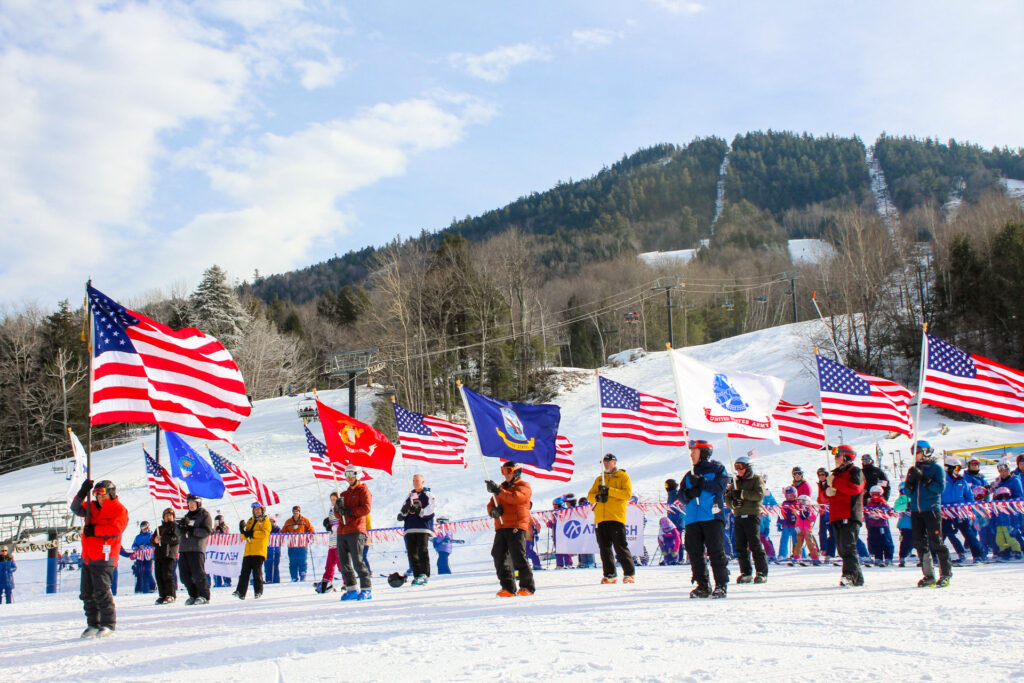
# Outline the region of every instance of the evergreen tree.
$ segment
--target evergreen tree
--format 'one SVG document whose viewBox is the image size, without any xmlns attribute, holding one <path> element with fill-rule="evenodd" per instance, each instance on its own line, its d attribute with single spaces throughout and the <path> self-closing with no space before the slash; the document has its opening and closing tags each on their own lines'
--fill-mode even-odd
<svg viewBox="0 0 1024 683">
<path fill-rule="evenodd" d="M 217 265 L 213 265 L 204 272 L 202 280 L 190 297 L 190 317 L 193 325 L 218 339 L 229 349 L 237 346 L 240 338 L 251 322 L 251 316 L 244 308 L 234 290 L 228 286 L 226 272 Z"/>
</svg>

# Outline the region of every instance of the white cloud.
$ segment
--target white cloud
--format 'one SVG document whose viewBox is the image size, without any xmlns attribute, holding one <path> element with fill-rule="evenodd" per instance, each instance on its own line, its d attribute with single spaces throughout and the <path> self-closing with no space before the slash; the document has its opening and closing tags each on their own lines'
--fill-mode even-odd
<svg viewBox="0 0 1024 683">
<path fill-rule="evenodd" d="M 344 69 L 344 61 L 335 57 L 329 57 L 322 61 L 310 60 L 300 60 L 296 65 L 301 74 L 300 82 L 305 89 L 312 90 L 333 85 Z"/>
<path fill-rule="evenodd" d="M 610 44 L 623 36 L 622 32 L 605 29 L 595 28 L 593 29 L 586 29 L 572 30 L 571 35 L 572 41 L 577 45 L 588 48 L 593 48 L 602 47 Z"/>
<path fill-rule="evenodd" d="M 524 43 L 501 47 L 481 55 L 476 55 L 464 53 L 456 53 L 449 55 L 449 64 L 477 78 L 492 82 L 499 82 L 507 79 L 513 67 L 532 61 L 550 59 L 550 55 L 546 48 Z"/>
<path fill-rule="evenodd" d="M 689 0 L 650 0 L 653 4 L 674 14 L 696 14 L 705 10 L 706 6 L 702 3 Z"/>
</svg>

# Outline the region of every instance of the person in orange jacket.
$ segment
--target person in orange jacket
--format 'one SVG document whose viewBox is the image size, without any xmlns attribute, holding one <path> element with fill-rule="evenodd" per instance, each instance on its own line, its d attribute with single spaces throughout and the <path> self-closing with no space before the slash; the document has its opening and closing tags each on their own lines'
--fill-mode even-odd
<svg viewBox="0 0 1024 683">
<path fill-rule="evenodd" d="M 109 480 L 99 481 L 94 488 L 92 480 L 85 480 L 70 507 L 74 513 L 85 518 L 82 534 L 82 565 L 80 594 L 88 624 L 81 638 L 104 637 L 112 635 L 116 627 L 116 608 L 111 588 L 111 584 L 121 552 L 121 537 L 128 524 L 128 511 L 117 498 L 115 485 Z M 87 501 L 91 489 L 95 500 Z"/>
<path fill-rule="evenodd" d="M 496 530 L 491 553 L 502 589 L 496 594 L 500 597 L 531 596 L 536 592 L 532 567 L 526 556 L 526 533 L 531 523 L 530 509 L 532 490 L 529 484 L 521 479 L 522 469 L 517 463 L 509 461 L 502 464 L 501 469 L 504 480 L 500 486 L 490 479 L 485 482 L 487 489 L 491 496 L 487 506 L 488 515 L 493 518 Z M 516 575 L 513 570 L 518 573 L 520 588 L 516 590 Z"/>
<path fill-rule="evenodd" d="M 360 481 L 361 467 L 349 466 L 344 473 L 349 488 L 342 492 L 334 508 L 334 513 L 340 523 L 338 531 L 338 562 L 347 589 L 341 597 L 341 601 L 362 600 L 372 600 L 370 572 L 362 556 L 367 537 L 367 519 L 372 509 L 372 496 L 365 484 Z M 359 589 L 356 588 L 356 578 L 358 574 Z"/>
<path fill-rule="evenodd" d="M 307 570 L 307 544 L 304 539 L 300 539 L 295 543 L 288 546 L 289 569 L 292 582 L 305 582 Z M 310 521 L 302 515 L 300 506 L 295 505 L 292 510 L 292 514 L 280 529 L 283 534 L 306 534 L 315 533 Z"/>
</svg>

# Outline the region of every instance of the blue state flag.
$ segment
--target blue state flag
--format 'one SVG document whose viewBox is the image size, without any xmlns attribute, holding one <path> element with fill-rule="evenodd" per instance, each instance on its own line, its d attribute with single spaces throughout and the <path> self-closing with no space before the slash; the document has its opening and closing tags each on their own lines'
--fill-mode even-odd
<svg viewBox="0 0 1024 683">
<path fill-rule="evenodd" d="M 220 499 L 224 496 L 225 486 L 222 479 L 212 466 L 196 453 L 177 433 L 165 432 L 171 466 L 171 474 L 184 482 L 186 487 L 190 493 L 203 498 L 214 499 Z"/>
<path fill-rule="evenodd" d="M 483 456 L 499 458 L 536 466 L 542 469 L 551 470 L 556 456 L 556 440 L 560 419 L 560 409 L 557 405 L 513 403 L 485 396 L 463 387 L 464 393 L 476 431 Z"/>
</svg>

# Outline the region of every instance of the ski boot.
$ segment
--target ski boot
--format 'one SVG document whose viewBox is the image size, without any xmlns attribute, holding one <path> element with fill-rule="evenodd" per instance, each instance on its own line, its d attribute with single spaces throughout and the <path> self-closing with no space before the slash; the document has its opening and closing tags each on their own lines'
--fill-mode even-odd
<svg viewBox="0 0 1024 683">
<path fill-rule="evenodd" d="M 762 584 L 767 583 L 767 576 L 759 574 L 754 577 L 753 584 Z"/>
<path fill-rule="evenodd" d="M 749 584 L 753 582 L 753 577 L 749 574 L 742 574 L 737 577 L 736 584 Z"/>
<path fill-rule="evenodd" d="M 99 632 L 100 629 L 98 627 L 88 626 L 82 633 L 80 637 L 84 639 L 95 638 Z"/>
<path fill-rule="evenodd" d="M 618 581 L 616 576 L 610 577 L 602 577 L 601 584 L 614 584 Z"/>
<path fill-rule="evenodd" d="M 722 585 L 718 585 L 711 594 L 711 599 L 721 599 L 727 597 L 727 588 L 724 584 Z"/>
<path fill-rule="evenodd" d="M 623 583 L 626 584 L 631 584 L 635 583 L 635 577 L 631 575 L 627 576 L 623 576 Z"/>
<path fill-rule="evenodd" d="M 370 589 L 365 589 L 360 591 L 355 599 L 359 601 L 366 601 L 372 599 L 372 594 Z"/>
<path fill-rule="evenodd" d="M 692 599 L 697 598 L 702 599 L 711 597 L 712 592 L 709 585 L 705 584 L 698 584 L 698 586 L 690 592 L 689 597 Z"/>
<path fill-rule="evenodd" d="M 927 576 L 920 579 L 917 585 L 919 588 L 936 587 L 936 580 L 932 577 L 927 577 Z"/>
<path fill-rule="evenodd" d="M 340 601 L 353 601 L 358 598 L 359 592 L 355 588 L 351 588 L 353 589 L 348 590 L 341 596 Z"/>
<path fill-rule="evenodd" d="M 949 586 L 951 582 L 951 575 L 944 575 L 939 578 L 935 585 L 936 588 L 944 588 Z"/>
<path fill-rule="evenodd" d="M 98 630 L 95 636 L 97 638 L 105 638 L 110 636 L 114 634 L 115 632 L 113 628 L 105 626 L 101 626 Z"/>
</svg>

